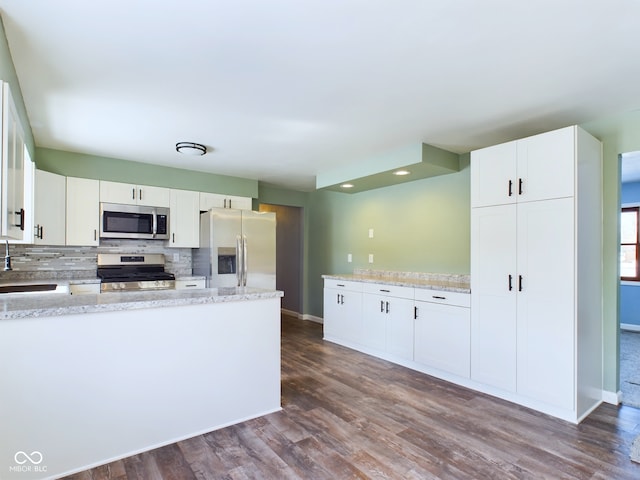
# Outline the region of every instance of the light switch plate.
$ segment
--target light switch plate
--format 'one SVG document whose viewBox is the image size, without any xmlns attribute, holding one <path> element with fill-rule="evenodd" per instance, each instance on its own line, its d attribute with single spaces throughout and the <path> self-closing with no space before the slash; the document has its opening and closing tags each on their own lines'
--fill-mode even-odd
<svg viewBox="0 0 640 480">
<path fill-rule="evenodd" d="M 173 253 L 173 261 L 175 262 L 179 262 L 180 259 L 179 254 L 180 253 Z"/>
<path fill-rule="evenodd" d="M 352 255 L 350 252 L 347 256 L 347 260 L 349 264 L 350 263 L 352 262 Z"/>
<path fill-rule="evenodd" d="M 369 254 L 368 257 L 368 262 L 370 263 L 374 263 L 374 256 L 373 254 Z"/>
<path fill-rule="evenodd" d="M 371 228 L 368 231 L 368 237 L 370 238 L 374 238 L 374 230 L 375 229 Z"/>
</svg>

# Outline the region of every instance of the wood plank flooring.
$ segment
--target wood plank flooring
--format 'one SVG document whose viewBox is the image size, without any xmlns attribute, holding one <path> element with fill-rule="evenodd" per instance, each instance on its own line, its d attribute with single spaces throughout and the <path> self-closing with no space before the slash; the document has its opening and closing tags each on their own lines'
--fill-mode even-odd
<svg viewBox="0 0 640 480">
<path fill-rule="evenodd" d="M 640 465 L 629 461 L 630 442 L 640 433 L 640 410 L 629 407 L 601 406 L 580 425 L 576 426 L 516 405 L 465 389 L 357 352 L 323 341 L 321 325 L 283 317 L 282 362 L 282 411 L 170 445 L 68 477 L 73 480 L 102 479 L 239 479 L 539 479 L 640 479 Z"/>
</svg>

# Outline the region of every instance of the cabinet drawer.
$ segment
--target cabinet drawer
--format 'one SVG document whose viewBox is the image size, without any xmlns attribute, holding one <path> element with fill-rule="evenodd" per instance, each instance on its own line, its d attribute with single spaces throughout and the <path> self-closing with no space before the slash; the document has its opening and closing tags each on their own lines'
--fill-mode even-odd
<svg viewBox="0 0 640 480">
<path fill-rule="evenodd" d="M 324 279 L 324 287 L 327 288 L 340 289 L 361 292 L 363 291 L 363 283 L 354 281 L 348 281 L 332 279 Z"/>
<path fill-rule="evenodd" d="M 441 304 L 465 307 L 470 307 L 470 294 L 465 293 L 444 291 L 427 289 L 415 288 L 415 300 Z"/>
<path fill-rule="evenodd" d="M 205 279 L 188 280 L 178 279 L 175 282 L 175 290 L 190 289 L 201 289 L 205 288 Z"/>
<path fill-rule="evenodd" d="M 364 293 L 396 297 L 401 298 L 414 299 L 414 287 L 406 287 L 382 284 L 364 283 Z"/>
</svg>

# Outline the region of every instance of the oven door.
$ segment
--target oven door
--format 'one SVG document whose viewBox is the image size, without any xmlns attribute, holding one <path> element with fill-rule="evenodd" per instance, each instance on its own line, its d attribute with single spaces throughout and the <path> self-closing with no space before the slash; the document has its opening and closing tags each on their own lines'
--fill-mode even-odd
<svg viewBox="0 0 640 480">
<path fill-rule="evenodd" d="M 166 227 L 168 223 L 168 209 L 145 206 L 101 203 L 100 208 L 100 238 L 124 238 L 147 239 L 168 239 L 169 237 Z M 159 226 L 159 217 L 160 215 L 160 229 Z M 158 210 L 162 210 L 159 215 Z"/>
</svg>

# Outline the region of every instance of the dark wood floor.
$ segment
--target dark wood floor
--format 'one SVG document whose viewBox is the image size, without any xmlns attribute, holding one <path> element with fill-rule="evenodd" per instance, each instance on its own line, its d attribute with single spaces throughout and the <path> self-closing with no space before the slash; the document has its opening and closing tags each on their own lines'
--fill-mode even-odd
<svg viewBox="0 0 640 480">
<path fill-rule="evenodd" d="M 488 396 L 464 389 L 363 354 L 323 341 L 321 325 L 284 317 L 283 323 L 282 358 L 282 411 L 151 451 L 68 477 L 72 479 L 341 479 L 355 478 L 387 479 L 640 479 L 640 465 L 629 461 L 630 442 L 640 433 L 640 409 L 602 405 L 578 426 Z"/>
</svg>

